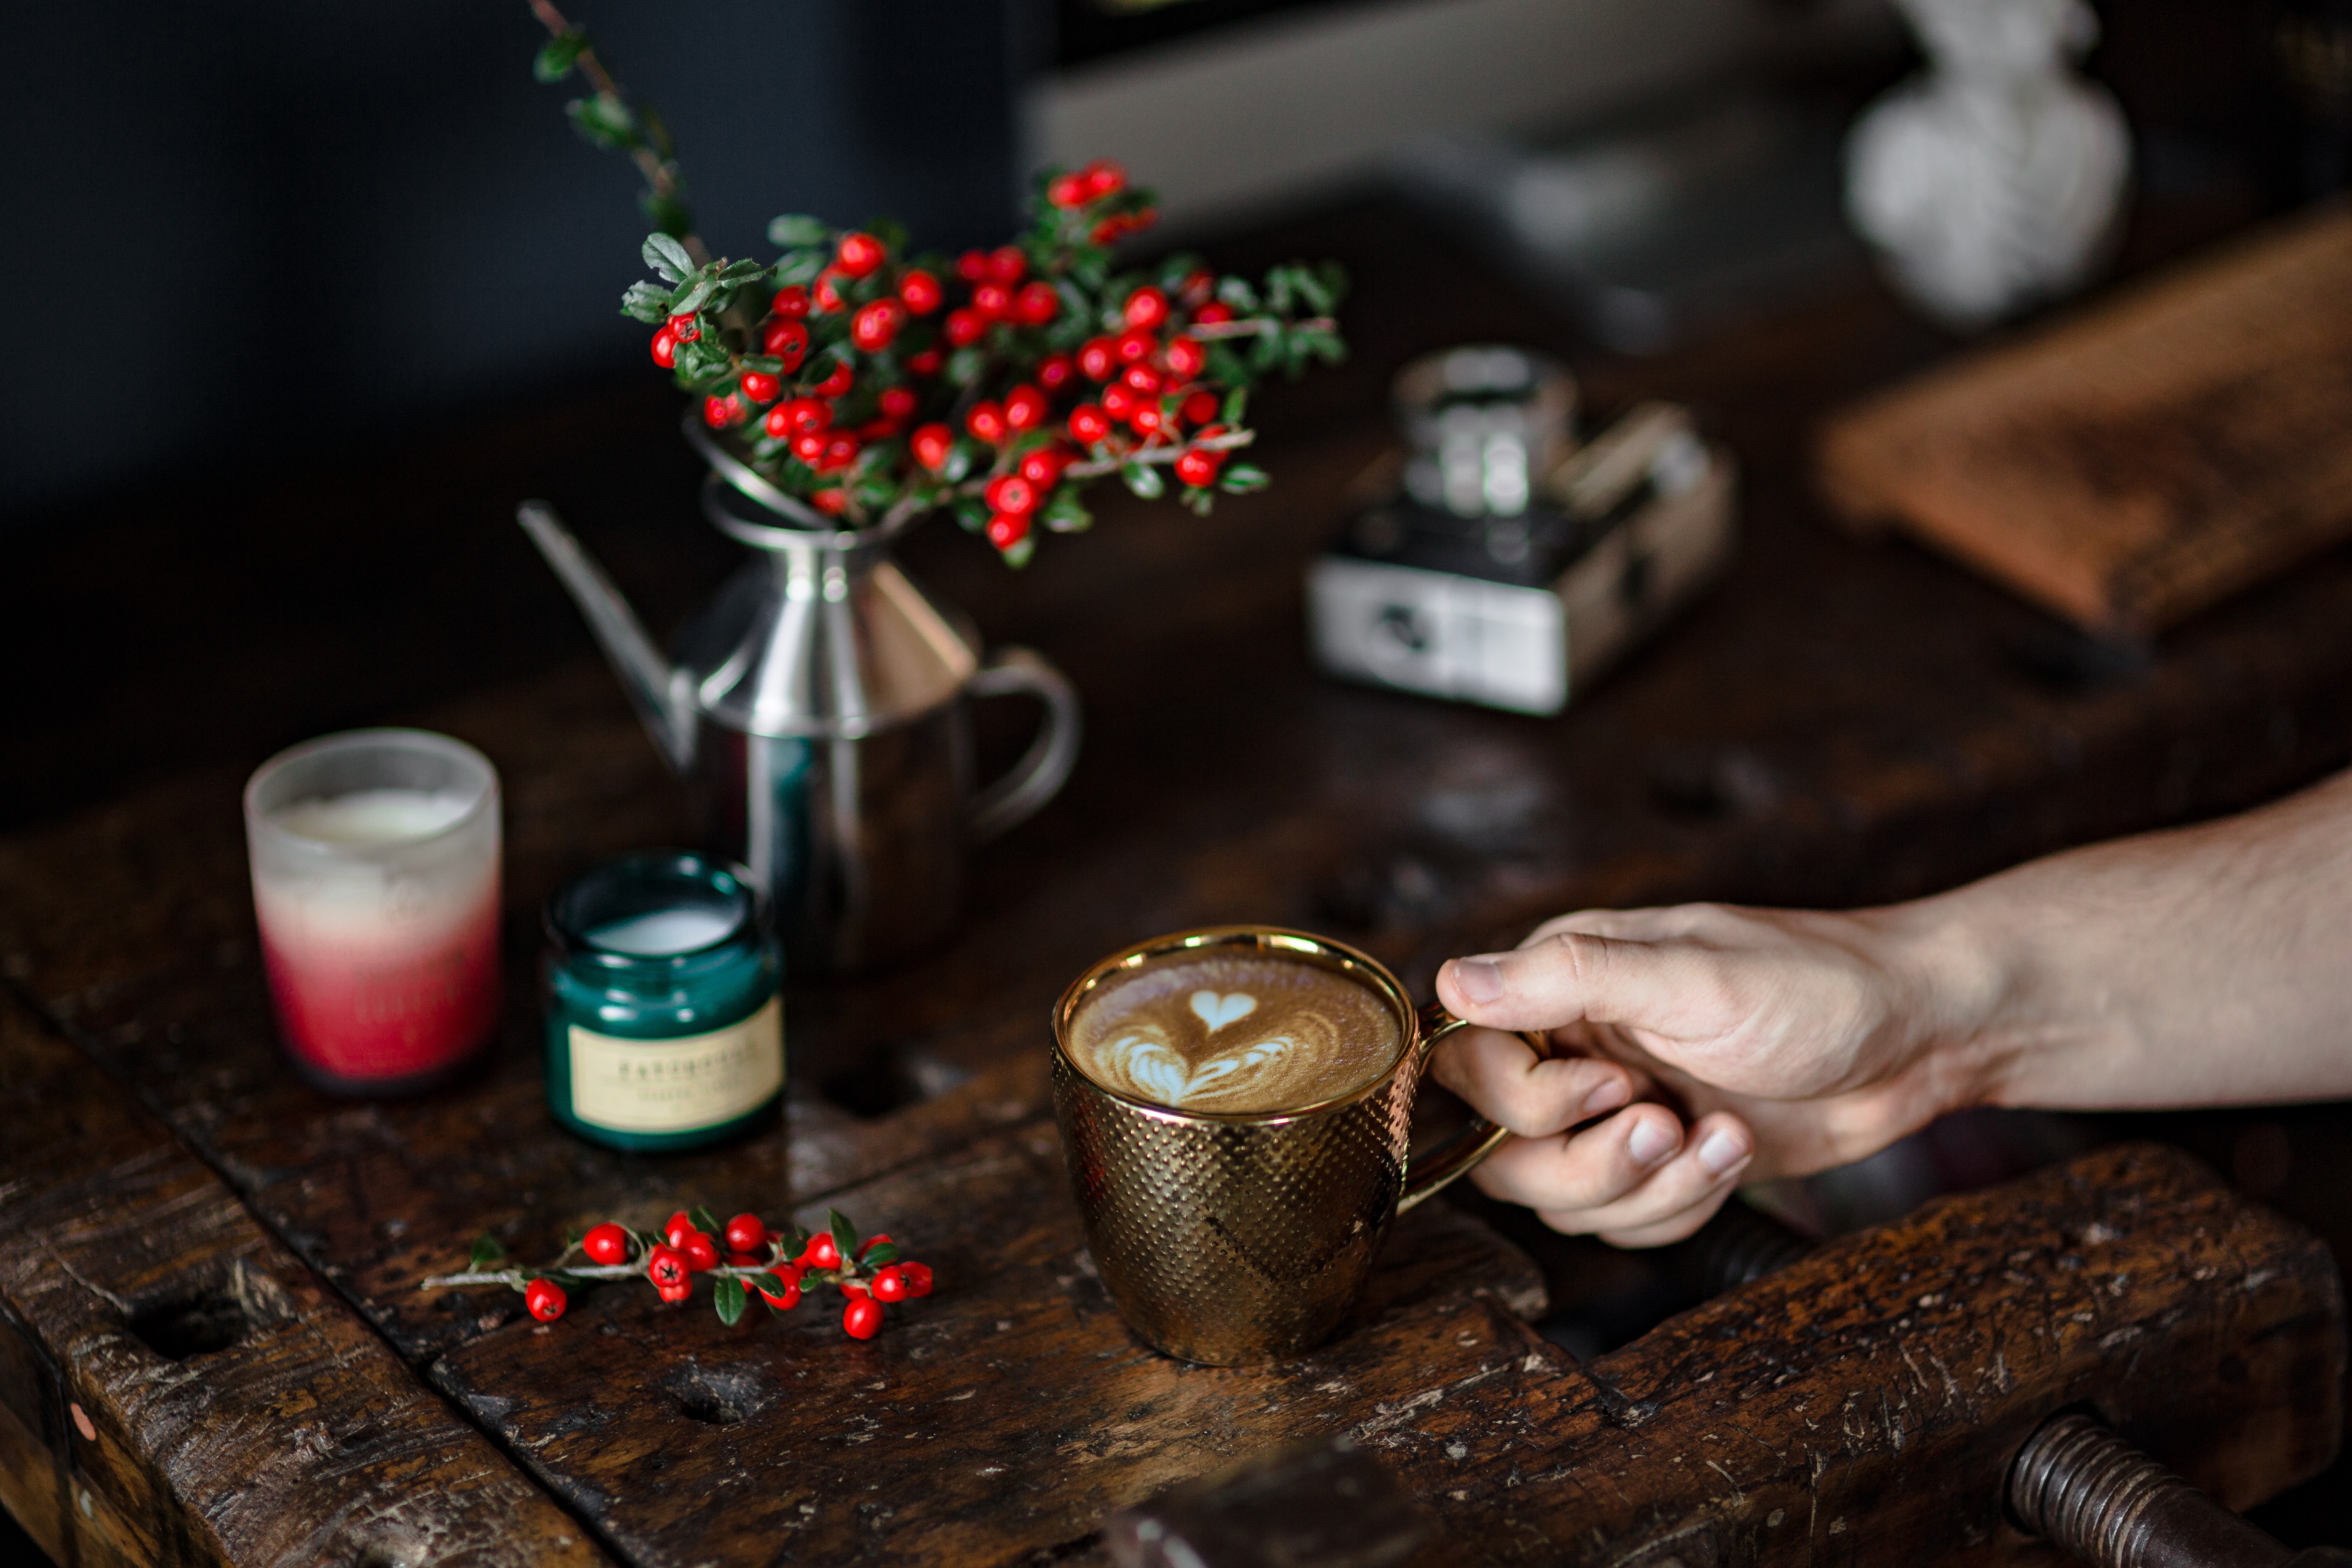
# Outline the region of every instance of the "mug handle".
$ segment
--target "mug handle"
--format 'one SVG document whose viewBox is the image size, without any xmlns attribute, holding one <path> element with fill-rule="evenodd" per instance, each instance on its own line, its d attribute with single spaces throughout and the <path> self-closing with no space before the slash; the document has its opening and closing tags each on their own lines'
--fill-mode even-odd
<svg viewBox="0 0 2352 1568">
<path fill-rule="evenodd" d="M 1401 1214 L 1423 1201 L 1470 1171 L 1510 1137 L 1508 1130 L 1474 1114 L 1472 1121 L 1423 1158 L 1409 1163 L 1405 1174 L 1405 1186 L 1396 1207 Z M 1424 1071 L 1429 1052 L 1445 1037 L 1469 1025 L 1454 1015 L 1441 1003 L 1433 1000 L 1420 1009 L 1421 1037 L 1415 1072 Z M 1539 1058 L 1549 1054 L 1549 1041 L 1540 1034 L 1521 1031 L 1519 1036 L 1536 1048 Z"/>
<path fill-rule="evenodd" d="M 968 831 L 974 843 L 986 843 L 1018 825 L 1045 805 L 1066 782 L 1076 760 L 1082 731 L 1080 702 L 1072 684 L 1043 657 L 1024 647 L 1004 647 L 973 674 L 965 689 L 974 699 L 1015 694 L 1034 695 L 1046 705 L 1045 722 L 1022 759 L 1008 774 L 982 790 L 972 800 L 968 813 Z"/>
</svg>

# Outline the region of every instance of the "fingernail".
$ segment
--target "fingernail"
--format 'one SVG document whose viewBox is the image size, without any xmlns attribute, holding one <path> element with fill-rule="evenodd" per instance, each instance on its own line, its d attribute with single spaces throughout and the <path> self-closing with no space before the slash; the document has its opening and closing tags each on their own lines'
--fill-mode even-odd
<svg viewBox="0 0 2352 1568">
<path fill-rule="evenodd" d="M 1697 1160 L 1710 1175 L 1721 1175 L 1746 1158 L 1748 1152 L 1745 1141 L 1728 1131 L 1718 1129 L 1704 1140 L 1697 1152 Z"/>
<path fill-rule="evenodd" d="M 1622 1079 L 1612 1079 L 1595 1089 L 1583 1103 L 1580 1114 L 1585 1117 L 1594 1116 L 1626 1103 L 1630 1097 L 1630 1089 Z"/>
<path fill-rule="evenodd" d="M 1628 1137 L 1628 1153 L 1637 1164 L 1647 1165 L 1655 1163 L 1674 1149 L 1678 1142 L 1675 1135 L 1654 1120 L 1645 1118 L 1639 1122 Z"/>
<path fill-rule="evenodd" d="M 1454 961 L 1454 976 L 1458 988 L 1473 1003 L 1489 1003 L 1501 996 L 1505 988 L 1499 967 L 1491 960 L 1484 958 L 1467 958 Z"/>
</svg>

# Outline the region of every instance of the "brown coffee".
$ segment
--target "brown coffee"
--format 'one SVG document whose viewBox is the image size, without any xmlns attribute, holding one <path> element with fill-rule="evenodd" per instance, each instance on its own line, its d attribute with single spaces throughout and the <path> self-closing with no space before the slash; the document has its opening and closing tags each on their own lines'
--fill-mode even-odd
<svg viewBox="0 0 2352 1568">
<path fill-rule="evenodd" d="M 1379 1079 L 1397 1058 L 1403 1038 L 1398 1017 L 1383 994 L 1342 973 L 1303 959 L 1226 952 L 1211 955 L 1169 954 L 1100 985 L 1081 1004 L 1066 1032 L 1065 1048 L 1078 1069 L 1107 1088 L 1171 1109 L 1197 1111 L 1256 1113 L 1305 1109 L 1345 1095 Z"/>
</svg>

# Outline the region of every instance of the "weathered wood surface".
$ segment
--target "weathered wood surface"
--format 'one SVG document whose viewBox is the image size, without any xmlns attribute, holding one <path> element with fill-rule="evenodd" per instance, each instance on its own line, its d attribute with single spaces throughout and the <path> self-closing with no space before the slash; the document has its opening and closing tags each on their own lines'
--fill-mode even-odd
<svg viewBox="0 0 2352 1568">
<path fill-rule="evenodd" d="M 606 1561 L 590 1534 L 419 1380 L 347 1305 L 261 1227 L 224 1184 L 77 1049 L 41 1026 L 14 998 L 0 991 L 0 1101 L 7 1104 L 5 1163 L 0 1173 L 0 1501 L 60 1563 L 588 1563 Z"/>
<path fill-rule="evenodd" d="M 1979 583 L 1906 548 L 1865 549 L 1819 525 L 1803 457 L 1809 421 L 1933 349 L 1878 303 L 1845 301 L 1739 331 L 1692 355 L 1582 367 L 1596 408 L 1658 394 L 1694 400 L 1748 476 L 1744 551 L 1730 578 L 1674 630 L 1556 721 L 1520 719 L 1323 683 L 1306 664 L 1298 577 L 1334 524 L 1345 483 L 1382 444 L 1376 383 L 1402 357 L 1447 338 L 1497 337 L 1568 346 L 1508 297 L 1473 292 L 1443 321 L 1419 314 L 1426 253 L 1356 254 L 1310 235 L 1295 248 L 1349 256 L 1370 327 L 1359 398 L 1269 452 L 1279 488 L 1203 521 L 1113 502 L 1092 537 L 1058 542 L 1015 577 L 951 530 L 915 539 L 909 564 L 1000 640 L 1040 647 L 1089 697 L 1087 750 L 1062 798 L 976 861 L 971 920 L 948 947 L 895 973 L 791 994 L 787 1016 L 794 1089 L 785 1128 L 718 1153 L 658 1160 L 594 1152 L 555 1132 L 540 1104 L 531 977 L 537 901 L 564 876 L 606 853 L 684 837 L 680 803 L 604 669 L 587 660 L 419 713 L 299 706 L 331 721 L 412 718 L 473 740 L 499 764 L 508 795 L 509 1013 L 487 1072 L 471 1086 L 399 1106 L 338 1105 L 300 1089 L 277 1062 L 256 953 L 236 804 L 241 764 L 182 776 L 0 844 L 0 959 L 9 981 L 181 1133 L 266 1225 L 513 1453 L 646 1562 L 689 1562 L 697 1489 L 774 1490 L 777 1478 L 738 1462 L 754 1419 L 713 1426 L 681 1412 L 730 1406 L 690 1380 L 755 1346 L 772 1379 L 746 1396 L 821 1432 L 812 1472 L 848 1480 L 784 1537 L 833 1545 L 947 1552 L 1083 1542 L 1092 1510 L 1237 1452 L 1270 1400 L 1269 1435 L 1350 1424 L 1409 1435 L 1427 1427 L 1415 1396 L 1483 1375 L 1518 1433 L 1605 1406 L 1491 1294 L 1526 1297 L 1526 1261 L 1475 1224 L 1435 1215 L 1399 1233 L 1464 1275 L 1441 1289 L 1395 1256 L 1376 1323 L 1322 1352 L 1348 1374 L 1300 1392 L 1274 1373 L 1167 1373 L 1091 1309 L 1050 1153 L 1040 1155 L 1043 1019 L 1063 983 L 1102 952 L 1152 931 L 1218 920 L 1286 920 L 1360 942 L 1422 984 L 1440 957 L 1504 940 L 1561 908 L 1698 896 L 1841 904 L 1921 892 L 2063 844 L 2250 805 L 2352 760 L 2352 556 L 2340 552 L 2182 628 L 2144 663 L 2117 662 Z M 681 1196 L 771 1210 L 826 1196 L 949 1265 L 920 1317 L 861 1347 L 815 1320 L 735 1333 L 603 1290 L 543 1335 L 497 1292 L 456 1302 L 412 1289 L 487 1225 L 529 1255 L 585 1219 L 659 1217 Z M 637 488 L 570 493 L 561 470 L 529 482 L 568 508 L 630 583 L 672 547 L 710 562 L 666 407 L 645 425 Z M 447 605 L 525 605 L 521 625 L 573 624 L 534 562 L 513 541 L 420 582 L 413 625 L 439 640 Z M 1069 1451 L 1034 1448 L 994 1478 L 933 1477 L 940 1447 L 1006 1448 L 1050 1415 Z M 951 1382 L 995 1325 L 1048 1393 L 1024 1404 L 1014 1375 Z M 235 725 L 263 672 L 236 663 L 213 700 Z M 937 1366 L 843 1385 L 839 1369 L 889 1365 L 935 1343 Z M 409 650 L 375 634 L 337 656 L 375 669 Z M 1033 1334 L 1044 1313 L 1079 1337 L 1081 1368 Z M 843 1109 L 961 1084 L 877 1121 Z M 895 1523 L 857 1512 L 874 1483 L 909 1500 Z M 1452 1461 L 1422 1458 L 1424 1495 L 1450 1506 Z M 1159 1437 L 1121 1433 L 1126 1412 L 1149 1406 Z M 601 1367 L 610 1388 L 562 1381 L 576 1364 Z M 519 489 L 473 509 L 496 529 Z M 626 521 L 636 506 L 690 542 Z"/>
</svg>

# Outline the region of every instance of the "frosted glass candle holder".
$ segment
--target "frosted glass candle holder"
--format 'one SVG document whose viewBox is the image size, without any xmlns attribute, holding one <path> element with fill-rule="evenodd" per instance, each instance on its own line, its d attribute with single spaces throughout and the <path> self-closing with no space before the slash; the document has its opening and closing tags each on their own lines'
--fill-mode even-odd
<svg viewBox="0 0 2352 1568">
<path fill-rule="evenodd" d="M 470 745 L 424 731 L 384 729 L 343 732 L 303 743 L 274 756 L 253 774 L 243 797 L 256 908 L 273 1002 L 289 1061 L 308 1081 L 331 1092 L 376 1097 L 415 1092 L 451 1077 L 490 1037 L 499 1014 L 500 821 L 499 780 L 490 763 Z"/>
</svg>

